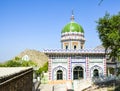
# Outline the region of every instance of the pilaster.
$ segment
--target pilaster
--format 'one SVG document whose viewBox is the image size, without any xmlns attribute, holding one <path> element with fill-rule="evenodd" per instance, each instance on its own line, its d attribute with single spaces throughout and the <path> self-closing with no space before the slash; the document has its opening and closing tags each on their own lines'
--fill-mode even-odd
<svg viewBox="0 0 120 91">
<path fill-rule="evenodd" d="M 89 59 L 90 58 L 86 57 L 86 79 L 89 78 Z"/>
<path fill-rule="evenodd" d="M 106 59 L 104 57 L 103 62 L 104 70 L 104 74 L 106 77 Z"/>
<path fill-rule="evenodd" d="M 49 80 L 53 80 L 52 79 L 51 76 L 52 78 L 51 74 L 52 76 L 51 69 L 52 61 L 51 63 L 52 59 L 50 59 L 48 60 L 49 64 L 49 68 L 48 66 L 49 74 Z"/>
<path fill-rule="evenodd" d="M 71 78 L 71 57 L 68 57 L 68 80 L 72 79 Z"/>
</svg>

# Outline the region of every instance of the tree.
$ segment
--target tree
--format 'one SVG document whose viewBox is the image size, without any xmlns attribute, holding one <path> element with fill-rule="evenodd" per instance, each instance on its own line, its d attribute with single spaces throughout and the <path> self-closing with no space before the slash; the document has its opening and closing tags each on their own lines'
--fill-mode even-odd
<svg viewBox="0 0 120 91">
<path fill-rule="evenodd" d="M 109 49 L 111 51 L 109 52 L 110 58 L 116 59 L 120 61 L 120 13 L 116 14 L 117 15 L 112 15 L 112 16 L 108 13 L 106 13 L 104 17 L 100 18 L 99 19 L 97 22 L 98 26 L 97 24 L 97 28 L 100 40 L 102 41 L 102 44 L 105 48 L 105 52 L 108 52 Z"/>
<path fill-rule="evenodd" d="M 20 67 L 21 65 L 21 63 L 16 61 L 10 60 L 6 62 L 5 61 L 5 65 L 4 63 L 5 67 Z"/>
<path fill-rule="evenodd" d="M 7 62 L 3 63 L 0 64 L 0 67 L 28 67 L 33 66 L 31 67 L 37 66 L 37 64 L 30 60 L 29 61 L 21 60 L 22 59 L 18 57 L 14 57 L 16 58 L 12 60 L 8 60 Z"/>
<path fill-rule="evenodd" d="M 5 64 L 1 63 L 0 62 L 0 67 L 5 67 Z"/>
<path fill-rule="evenodd" d="M 100 0 L 99 4 L 97 5 L 101 5 L 101 4 L 103 1 L 104 0 Z"/>
<path fill-rule="evenodd" d="M 21 60 L 22 59 L 16 56 L 15 59 L 17 61 Z"/>
<path fill-rule="evenodd" d="M 48 71 L 48 62 L 46 62 L 43 66 L 39 68 L 40 69 L 36 71 L 37 76 L 38 75 L 41 75 L 43 71 L 46 72 Z"/>
<path fill-rule="evenodd" d="M 25 67 L 32 66 L 37 66 L 36 63 L 32 62 L 34 61 L 28 60 L 30 61 L 24 61 L 23 59 L 21 66 Z"/>
</svg>

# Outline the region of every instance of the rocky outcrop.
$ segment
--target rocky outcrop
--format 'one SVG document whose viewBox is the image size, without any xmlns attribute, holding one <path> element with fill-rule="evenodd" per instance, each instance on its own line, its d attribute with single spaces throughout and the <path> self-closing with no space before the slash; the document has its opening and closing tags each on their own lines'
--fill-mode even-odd
<svg viewBox="0 0 120 91">
<path fill-rule="evenodd" d="M 40 67 L 44 65 L 48 60 L 48 57 L 42 52 L 35 50 L 26 49 L 26 50 L 20 53 L 17 57 L 22 58 L 27 55 L 28 59 L 36 63 L 38 63 L 36 64 Z"/>
</svg>

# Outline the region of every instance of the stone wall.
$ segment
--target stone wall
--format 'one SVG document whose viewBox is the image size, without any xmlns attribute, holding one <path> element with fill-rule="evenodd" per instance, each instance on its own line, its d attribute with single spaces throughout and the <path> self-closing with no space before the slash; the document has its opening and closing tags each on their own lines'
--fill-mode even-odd
<svg viewBox="0 0 120 91">
<path fill-rule="evenodd" d="M 27 69 L 18 73 L 16 73 L 12 75 L 5 77 L 1 78 L 0 81 L 0 91 L 32 91 L 33 81 L 32 83 L 33 79 L 33 70 L 34 69 L 30 68 L 28 69 Z"/>
</svg>

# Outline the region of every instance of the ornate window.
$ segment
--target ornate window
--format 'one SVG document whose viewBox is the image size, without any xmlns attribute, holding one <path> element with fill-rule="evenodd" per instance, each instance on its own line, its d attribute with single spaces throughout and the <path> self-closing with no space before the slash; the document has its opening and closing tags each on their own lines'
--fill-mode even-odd
<svg viewBox="0 0 120 91">
<path fill-rule="evenodd" d="M 83 49 L 83 46 L 81 46 L 81 49 Z"/>
<path fill-rule="evenodd" d="M 62 70 L 58 70 L 57 73 L 57 80 L 62 80 L 63 78 L 63 74 Z"/>
<path fill-rule="evenodd" d="M 66 51 L 68 49 L 68 45 L 66 45 Z"/>
<path fill-rule="evenodd" d="M 76 66 L 73 70 L 73 78 L 74 80 L 83 78 L 83 68 L 79 66 Z"/>
<path fill-rule="evenodd" d="M 99 71 L 96 69 L 94 69 L 93 74 L 94 77 L 99 77 Z"/>
<path fill-rule="evenodd" d="M 76 50 L 76 45 L 74 45 L 74 50 Z"/>
</svg>

